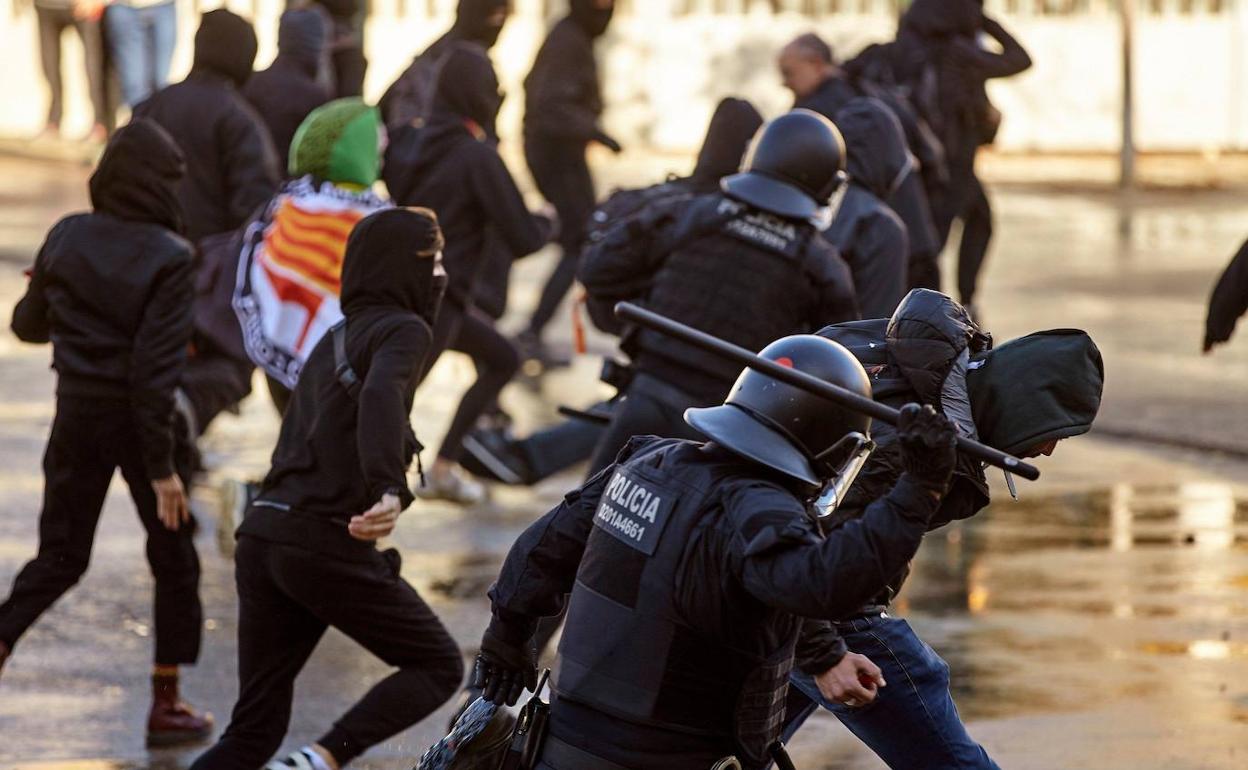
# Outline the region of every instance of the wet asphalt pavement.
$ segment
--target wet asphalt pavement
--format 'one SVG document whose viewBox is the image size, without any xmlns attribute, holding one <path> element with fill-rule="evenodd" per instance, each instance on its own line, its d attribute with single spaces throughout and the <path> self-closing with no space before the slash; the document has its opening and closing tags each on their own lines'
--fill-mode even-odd
<svg viewBox="0 0 1248 770">
<path fill-rule="evenodd" d="M 1042 482 L 1020 484 L 1021 502 L 1013 502 L 994 473 L 994 505 L 975 519 L 934 533 L 924 545 L 897 609 L 951 664 L 955 698 L 973 733 L 1004 768 L 1188 769 L 1248 767 L 1248 333 L 1213 357 L 1199 355 L 1204 302 L 1216 273 L 1248 233 L 1236 193 L 1203 191 L 1141 193 L 1127 205 L 1108 193 L 1013 188 L 996 190 L 997 238 L 983 288 L 982 313 L 999 341 L 1042 328 L 1077 326 L 1091 331 L 1107 362 L 1107 393 L 1101 421 L 1093 435 L 1064 443 L 1055 457 L 1041 460 Z M 31 630 L 0 678 L 0 766 L 28 768 L 185 768 L 197 750 L 148 751 L 142 746 L 151 644 L 151 580 L 142 555 L 142 532 L 118 479 L 100 524 L 92 566 L 85 579 Z M 418 502 L 402 519 L 392 542 L 404 555 L 403 572 L 439 612 L 470 658 L 488 616 L 484 592 L 515 535 L 579 479 L 574 471 L 529 490 L 496 488 L 490 503 L 470 510 Z M 223 416 L 205 440 L 209 472 L 195 490 L 207 622 L 202 663 L 184 674 L 185 695 L 225 719 L 235 694 L 233 564 L 219 552 L 214 535 L 219 479 L 263 474 L 278 424 L 261 386 L 237 416 Z M 0 332 L 0 592 L 35 550 L 42 448 L 54 407 L 48 349 L 21 344 Z M 84 205 L 85 175 L 79 168 L 0 159 L 0 305 L 6 314 L 24 286 L 21 274 L 46 230 L 62 212 Z M 299 682 L 288 748 L 313 739 L 386 668 L 337 633 L 329 633 Z M 552 420 L 557 403 L 586 404 L 599 395 L 594 358 L 581 356 L 571 370 L 507 390 L 504 401 L 525 430 Z M 863 769 L 883 766 L 831 718 L 812 719 L 792 748 L 799 767 Z M 437 440 L 473 370 L 466 359 L 448 355 L 418 395 L 414 423 L 428 444 Z M 408 768 L 445 725 L 446 710 L 372 751 L 354 767 Z M 541 257 L 518 265 L 512 306 L 530 308 L 550 262 Z M 594 338 L 594 349 L 609 350 L 609 340 Z"/>
</svg>

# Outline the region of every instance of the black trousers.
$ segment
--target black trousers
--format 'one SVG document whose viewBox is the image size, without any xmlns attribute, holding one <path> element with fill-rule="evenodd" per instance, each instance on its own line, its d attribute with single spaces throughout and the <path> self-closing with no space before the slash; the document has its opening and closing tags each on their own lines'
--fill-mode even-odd
<svg viewBox="0 0 1248 770">
<path fill-rule="evenodd" d="M 985 189 L 975 173 L 975 159 L 978 149 L 978 140 L 969 140 L 949 156 L 950 182 L 944 194 L 933 202 L 933 213 L 941 248 L 947 243 L 954 220 L 962 219 L 963 232 L 958 251 L 957 281 L 960 301 L 965 305 L 974 301 L 978 280 L 992 235 L 992 213 Z"/>
<path fill-rule="evenodd" d="M 723 398 L 707 400 L 685 392 L 662 380 L 646 374 L 637 374 L 628 388 L 626 396 L 617 408 L 610 424 L 600 438 L 591 459 L 587 475 L 591 477 L 614 462 L 615 458 L 631 437 L 642 435 L 655 435 L 666 438 L 705 439 L 685 422 L 683 416 L 686 408 L 718 405 Z"/>
<path fill-rule="evenodd" d="M 190 402 L 195 413 L 197 432 L 202 435 L 217 416 L 240 402 L 251 393 L 252 376 L 256 366 L 249 361 L 243 362 L 217 349 L 202 338 L 196 338 L 196 352 L 188 359 L 180 386 Z"/>
<path fill-rule="evenodd" d="M 199 656 L 202 628 L 202 609 L 198 592 L 200 567 L 193 541 L 194 523 L 172 533 L 158 521 L 156 497 L 141 456 L 140 442 L 128 401 L 60 397 L 44 459 L 45 491 L 39 526 L 40 543 L 37 556 L 18 573 L 9 597 L 0 608 L 0 640 L 12 647 L 34 622 L 83 576 L 87 569 L 101 511 L 116 468 L 120 468 L 147 535 L 146 554 L 155 582 L 154 618 L 155 634 L 155 663 L 163 665 L 192 664 Z M 184 467 L 183 483 L 190 479 Z"/>
<path fill-rule="evenodd" d="M 433 343 L 426 370 L 430 370 L 443 350 L 451 349 L 471 356 L 477 371 L 477 378 L 463 396 L 438 453 L 438 457 L 458 462 L 463 453 L 462 440 L 476 424 L 477 420 L 494 406 L 500 393 L 516 374 L 521 364 L 520 357 L 513 344 L 497 330 L 494 320 L 477 308 L 466 308 L 453 298 L 448 298 L 442 303 L 433 331 Z"/>
<path fill-rule="evenodd" d="M 70 8 L 46 8 L 35 5 L 38 24 L 42 72 L 50 92 L 50 99 L 47 123 L 60 126 L 63 115 L 63 85 L 61 71 L 61 38 L 66 28 L 73 27 L 78 34 L 84 48 L 84 62 L 89 92 L 94 114 L 94 123 L 105 126 L 108 122 L 105 89 L 103 37 L 99 20 L 76 20 Z"/>
<path fill-rule="evenodd" d="M 547 281 L 529 324 L 529 330 L 539 335 L 555 314 L 575 280 L 587 224 L 596 202 L 593 180 L 586 159 L 586 143 L 545 138 L 525 137 L 526 160 L 539 191 L 556 209 L 560 224 L 559 242 L 562 252 L 560 259 Z"/>
<path fill-rule="evenodd" d="M 238 641 L 240 691 L 230 723 L 217 744 L 195 760 L 192 770 L 254 770 L 265 764 L 280 747 L 289 724 L 296 678 L 328 627 L 334 626 L 389 665 L 399 669 L 375 686 L 316 742 L 330 751 L 340 764 L 346 764 L 373 745 L 413 725 L 442 705 L 460 686 L 464 668 L 459 649 L 432 610 L 399 574 L 397 552 L 373 552 L 368 561 L 349 561 L 244 535 L 239 538 L 235 557 L 239 610 Z"/>
</svg>

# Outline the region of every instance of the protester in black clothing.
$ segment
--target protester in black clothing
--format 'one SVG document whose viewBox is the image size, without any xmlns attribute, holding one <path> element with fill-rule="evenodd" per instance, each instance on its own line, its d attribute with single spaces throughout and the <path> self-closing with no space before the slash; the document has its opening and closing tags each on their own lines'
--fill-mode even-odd
<svg viewBox="0 0 1248 770">
<path fill-rule="evenodd" d="M 1248 310 L 1248 242 L 1246 242 L 1235 255 L 1217 282 L 1210 298 L 1202 351 L 1208 353 L 1216 346 L 1229 341 L 1239 320 Z"/>
<path fill-rule="evenodd" d="M 278 161 L 284 167 L 290 153 L 291 142 L 302 121 L 316 108 L 330 100 L 330 93 L 318 79 L 318 72 L 326 44 L 326 26 L 323 16 L 315 10 L 290 10 L 281 15 L 278 34 L 278 54 L 269 68 L 253 75 L 242 89 L 242 94 L 259 115 L 269 130 Z"/>
<path fill-rule="evenodd" d="M 299 3 L 322 8 L 328 17 L 329 37 L 329 55 L 327 60 L 332 98 L 361 97 L 368 63 L 365 55 L 364 32 L 369 3 L 360 0 L 299 0 Z"/>
<path fill-rule="evenodd" d="M 837 113 L 836 123 L 846 142 L 850 182 L 831 225 L 823 234 L 836 247 L 851 269 L 860 309 L 864 318 L 889 318 L 907 292 L 908 235 L 905 226 L 885 201 L 911 172 L 913 162 L 904 142 L 904 135 L 895 115 L 881 102 L 872 98 L 859 98 L 851 101 Z"/>
<path fill-rule="evenodd" d="M 459 0 L 455 22 L 451 28 L 415 58 L 409 66 L 388 88 L 378 103 L 387 128 L 394 132 L 405 126 L 421 127 L 427 121 L 436 93 L 438 72 L 445 55 L 458 43 L 473 43 L 487 50 L 494 46 L 511 11 L 510 0 Z M 495 134 L 493 125 L 482 126 L 491 137 Z"/>
<path fill-rule="evenodd" d="M 586 224 L 596 201 L 593 180 L 585 158 L 588 144 L 594 141 L 618 153 L 621 145 L 604 132 L 599 123 L 603 108 L 598 69 L 594 56 L 594 41 L 605 32 L 614 11 L 613 0 L 571 0 L 570 14 L 554 26 L 539 51 L 525 83 L 526 97 L 524 127 L 525 157 L 539 191 L 556 209 L 560 223 L 559 243 L 563 254 L 549 278 L 527 327 L 517 340 L 525 356 L 550 365 L 562 363 L 545 348 L 541 335 L 574 282 L 584 240 Z"/>
<path fill-rule="evenodd" d="M 588 239 L 596 243 L 623 222 L 641 215 L 653 206 L 717 193 L 722 178 L 737 172 L 751 140 L 763 124 L 762 117 L 750 102 L 727 97 L 718 104 L 710 122 L 692 173 L 643 188 L 616 191 L 595 210 L 591 218 Z M 473 473 L 511 484 L 532 484 L 591 456 L 605 429 L 599 423 L 578 418 L 573 418 L 523 439 L 514 439 L 504 426 L 477 427 L 465 437 L 465 463 Z M 609 298 L 599 300 L 590 296 L 586 305 L 594 324 L 600 329 L 616 335 L 621 331 Z"/>
<path fill-rule="evenodd" d="M 812 224 L 843 181 L 844 144 L 832 123 L 813 112 L 798 110 L 772 121 L 759 135 L 742 165 L 743 173 L 722 180 L 723 192 L 655 205 L 637 217 L 625 221 L 587 249 L 580 276 L 593 302 L 639 301 L 652 310 L 755 351 L 780 336 L 811 331 L 832 320 L 852 320 L 860 317 L 849 268 Z M 591 460 L 591 474 L 608 465 L 628 438 L 637 435 L 666 435 L 681 428 L 680 416 L 686 408 L 720 403 L 736 377 L 732 363 L 645 330 L 624 335 L 623 349 L 633 358 L 635 376 Z"/>
<path fill-rule="evenodd" d="M 559 612 L 569 592 L 567 626 L 559 646 L 548 733 L 537 764 L 539 770 L 570 767 L 663 770 L 707 768 L 733 754 L 747 770 L 760 770 L 771 763 L 770 750 L 779 737 L 785 689 L 802 618 L 837 618 L 872 596 L 913 555 L 946 488 L 955 459 L 953 426 L 929 407 L 906 406 L 899 424 L 905 472 L 888 494 L 871 505 L 863 518 L 823 538 L 811 505 L 822 489 L 847 488 L 869 449 L 869 420 L 766 376 L 746 370 L 723 406 L 687 411 L 685 418 L 709 443 L 641 437 L 631 440 L 614 462 L 519 537 L 490 592 L 492 613 L 473 677 L 495 703 L 514 701 L 535 680 L 530 640 L 538 619 Z M 763 356 L 870 398 L 868 375 L 848 351 L 833 342 L 805 335 L 781 339 L 762 351 Z"/>
<path fill-rule="evenodd" d="M 0 666 L 24 632 L 86 572 L 103 502 L 116 469 L 120 468 L 147 534 L 147 555 L 155 580 L 155 646 L 154 701 L 148 724 L 148 741 L 158 745 L 206 738 L 212 726 L 211 717 L 202 717 L 178 698 L 178 666 L 197 661 L 201 641 L 202 611 L 198 594 L 199 564 L 192 538 L 195 528 L 185 493 L 189 482 L 185 442 L 175 440 L 174 392 L 184 364 L 191 331 L 192 246 L 181 237 L 182 215 L 175 190 L 186 169 L 182 154 L 169 135 L 153 122 L 137 119 L 114 135 L 89 183 L 93 212 L 65 217 L 51 230 L 35 261 L 28 290 L 13 312 L 12 329 L 22 341 L 53 344 L 53 367 L 58 374 L 57 409 L 44 461 L 45 489 L 38 556 L 17 574 L 10 597 L 0 607 Z"/>
<path fill-rule="evenodd" d="M 462 399 L 421 496 L 470 503 L 479 501 L 485 492 L 479 484 L 459 474 L 457 466 L 463 451 L 462 440 L 520 367 L 519 356 L 506 338 L 494 328 L 493 319 L 474 308 L 475 289 L 481 277 L 491 233 L 497 236 L 510 254 L 521 257 L 539 250 L 547 241 L 551 226 L 546 218 L 531 214 L 491 138 L 482 127 L 493 124 L 501 99 L 492 65 L 479 46 L 457 42 L 441 66 L 437 94 L 427 125 L 420 132 L 418 151 L 407 174 L 413 183 L 396 202 L 424 206 L 436 211 L 447 238 L 446 264 L 450 280 L 447 299 L 434 330 L 434 347 L 427 366 L 431 366 L 446 347 L 472 355 L 479 376 Z"/>
<path fill-rule="evenodd" d="M 817 35 L 809 33 L 798 37 L 781 50 L 779 64 L 785 86 L 795 94 L 795 107 L 813 110 L 835 121 L 838 112 L 856 98 L 871 97 L 881 100 L 899 121 L 905 133 L 905 141 L 915 161 L 914 168 L 897 182 L 883 199 L 905 223 L 909 244 L 907 287 L 940 288 L 940 275 L 937 260 L 940 251 L 929 196 L 943 190 L 948 174 L 943 149 L 939 141 L 896 86 L 890 64 L 879 54 L 879 45 L 868 49 L 842 67 L 838 64 L 830 47 Z"/>
<path fill-rule="evenodd" d="M 160 124 L 173 137 L 186 156 L 187 174 L 178 191 L 185 217 L 187 236 L 194 244 L 204 237 L 238 228 L 275 192 L 280 180 L 279 163 L 266 127 L 239 92 L 251 74 L 258 44 L 251 24 L 227 10 L 219 9 L 203 14 L 195 39 L 195 51 L 191 72 L 183 82 L 163 88 L 135 109 L 135 116 L 149 118 Z"/>
<path fill-rule="evenodd" d="M 1031 67 L 1031 59 L 1021 45 L 996 21 L 984 15 L 979 0 L 916 0 L 902 17 L 896 42 L 899 76 L 913 87 L 915 104 L 944 144 L 951 178 L 946 193 L 932 202 L 939 244 L 945 245 L 954 220 L 961 218 L 967 230 L 959 249 L 958 288 L 960 300 L 974 314 L 975 291 L 991 234 L 991 212 L 983 186 L 973 168 L 979 147 L 994 140 L 1001 116 L 986 96 L 986 80 L 1016 75 Z M 998 53 L 984 49 L 977 38 L 982 31 L 998 41 L 1003 51 Z"/>
<path fill-rule="evenodd" d="M 341 297 L 345 329 L 323 336 L 304 368 L 283 421 L 270 472 L 238 533 L 236 569 L 239 597 L 239 697 L 230 724 L 218 743 L 192 765 L 199 770 L 260 768 L 280 746 L 290 718 L 295 679 L 329 625 L 340 629 L 398 671 L 378 684 L 314 744 L 271 766 L 339 768 L 378 742 L 416 723 L 443 703 L 460 683 L 464 668 L 457 647 L 435 615 L 399 573 L 398 551 L 379 552 L 374 541 L 392 532 L 399 514 L 414 500 L 404 475 L 419 447 L 409 423 L 414 392 L 423 374 L 446 278 L 441 263 L 442 237 L 433 213 L 418 209 L 386 209 L 364 218 L 352 231 L 344 260 Z M 342 345 L 342 365 L 334 347 Z"/>
</svg>

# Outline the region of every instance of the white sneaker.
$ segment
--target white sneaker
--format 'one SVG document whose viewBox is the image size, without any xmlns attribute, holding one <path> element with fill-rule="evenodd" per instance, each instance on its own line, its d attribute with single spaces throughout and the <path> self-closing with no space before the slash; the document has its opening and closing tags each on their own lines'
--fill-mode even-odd
<svg viewBox="0 0 1248 770">
<path fill-rule="evenodd" d="M 416 496 L 425 501 L 441 500 L 462 505 L 476 505 L 486 500 L 486 490 L 483 484 L 469 478 L 456 466 L 443 473 L 430 472 L 425 475 L 425 484 L 415 490 Z"/>
</svg>

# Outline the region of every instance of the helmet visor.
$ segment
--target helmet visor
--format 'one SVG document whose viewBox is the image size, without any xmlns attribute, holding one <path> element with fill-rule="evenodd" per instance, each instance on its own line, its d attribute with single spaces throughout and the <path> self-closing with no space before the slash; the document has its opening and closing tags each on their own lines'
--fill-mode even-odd
<svg viewBox="0 0 1248 770">
<path fill-rule="evenodd" d="M 830 472 L 826 482 L 815 504 L 819 517 L 829 516 L 839 507 L 875 448 L 875 442 L 860 432 L 851 432 L 819 456 L 818 461 L 821 468 L 825 468 Z"/>
</svg>

